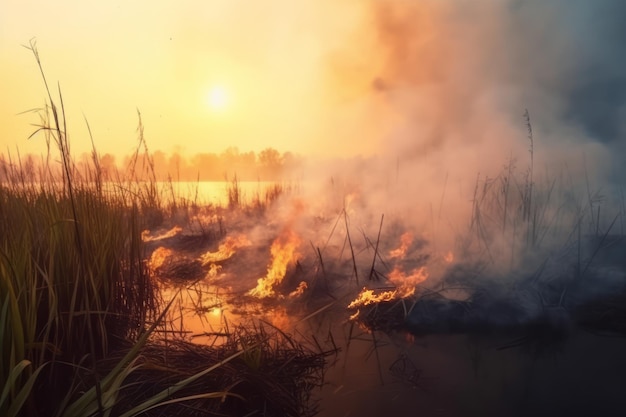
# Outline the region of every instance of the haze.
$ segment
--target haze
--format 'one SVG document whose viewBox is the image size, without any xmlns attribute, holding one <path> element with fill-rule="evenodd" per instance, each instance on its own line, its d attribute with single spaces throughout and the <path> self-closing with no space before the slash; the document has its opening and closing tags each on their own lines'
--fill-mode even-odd
<svg viewBox="0 0 626 417">
<path fill-rule="evenodd" d="M 60 84 L 68 114 L 70 139 L 75 153 L 88 152 L 91 146 L 83 118 L 89 121 L 98 150 L 121 158 L 136 147 L 137 108 L 141 111 L 149 149 L 191 155 L 202 152 L 219 152 L 230 147 L 257 152 L 270 146 L 282 152 L 333 157 L 382 154 L 414 162 L 428 155 L 430 164 L 464 165 L 471 174 L 487 165 L 500 166 L 506 157 L 527 152 L 526 127 L 522 116 L 527 108 L 530 112 L 538 148 L 546 161 L 585 157 L 595 171 L 609 172 L 611 164 L 623 158 L 624 77 L 618 52 L 625 37 L 618 17 L 625 7 L 618 1 L 478 1 L 322 0 L 250 2 L 242 0 L 186 1 L 170 3 L 112 1 L 93 3 L 67 0 L 53 2 L 4 0 L 0 6 L 0 144 L 4 152 L 42 153 L 43 139 L 26 140 L 38 119 L 33 113 L 18 114 L 45 104 L 45 92 L 32 54 L 21 46 L 35 37 L 49 82 Z"/>
</svg>

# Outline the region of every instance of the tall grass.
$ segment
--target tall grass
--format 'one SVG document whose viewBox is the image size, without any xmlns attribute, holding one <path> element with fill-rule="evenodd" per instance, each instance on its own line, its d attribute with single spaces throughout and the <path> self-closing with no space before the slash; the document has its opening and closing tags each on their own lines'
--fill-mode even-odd
<svg viewBox="0 0 626 417">
<path fill-rule="evenodd" d="M 103 189 L 100 169 L 96 165 L 82 178 L 78 173 L 69 151 L 68 136 L 62 97 L 59 90 L 59 107 L 53 99 L 42 69 L 42 74 L 48 95 L 48 104 L 42 113 L 42 122 L 35 133 L 43 134 L 48 148 L 41 170 L 36 173 L 25 170 L 20 159 L 3 166 L 4 181 L 0 186 L 0 343 L 3 351 L 0 360 L 0 379 L 3 383 L 0 405 L 0 415 L 16 415 L 22 407 L 30 414 L 52 414 L 59 399 L 65 396 L 75 370 L 74 363 L 91 370 L 101 409 L 98 361 L 107 355 L 123 339 L 136 337 L 156 317 L 157 306 L 155 289 L 144 264 L 141 241 L 142 223 L 136 194 Z M 54 149 L 58 150 L 61 170 L 54 169 L 51 155 Z M 41 70 L 41 64 L 35 45 L 31 43 L 30 47 Z"/>
</svg>

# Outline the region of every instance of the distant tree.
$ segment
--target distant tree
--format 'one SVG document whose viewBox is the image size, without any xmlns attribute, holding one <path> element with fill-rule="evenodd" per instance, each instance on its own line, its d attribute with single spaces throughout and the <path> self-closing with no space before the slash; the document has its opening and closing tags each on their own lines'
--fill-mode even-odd
<svg viewBox="0 0 626 417">
<path fill-rule="evenodd" d="M 222 173 L 222 169 L 219 157 L 213 153 L 200 153 L 195 155 L 191 158 L 190 165 L 192 170 L 197 173 L 201 181 L 218 180 L 222 179 L 221 177 Z"/>
<path fill-rule="evenodd" d="M 103 178 L 106 181 L 114 179 L 115 175 L 116 175 L 117 169 L 115 161 L 115 156 L 111 154 L 107 153 L 100 157 L 99 163 L 101 170 Z"/>
<path fill-rule="evenodd" d="M 186 159 L 179 153 L 175 151 L 170 157 L 168 163 L 168 170 L 169 174 L 173 180 L 178 181 L 186 181 L 193 180 L 195 175 L 198 175 L 189 166 Z"/>
<path fill-rule="evenodd" d="M 152 157 L 154 165 L 155 174 L 158 179 L 163 180 L 168 177 L 168 163 L 167 158 L 165 153 L 161 151 L 154 151 Z"/>
<path fill-rule="evenodd" d="M 280 154 L 276 149 L 270 148 L 266 148 L 259 153 L 259 162 L 262 175 L 266 178 L 263 179 L 276 179 L 279 175 L 281 171 L 282 166 L 282 162 Z"/>
<path fill-rule="evenodd" d="M 223 168 L 223 176 L 227 178 L 231 178 L 235 176 L 241 177 L 238 174 L 238 169 L 240 165 L 240 153 L 238 147 L 229 147 L 219 156 L 222 160 Z"/>
</svg>

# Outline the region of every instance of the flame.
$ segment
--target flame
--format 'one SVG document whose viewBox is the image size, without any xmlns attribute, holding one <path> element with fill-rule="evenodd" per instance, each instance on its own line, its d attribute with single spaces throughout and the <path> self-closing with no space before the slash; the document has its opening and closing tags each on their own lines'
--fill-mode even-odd
<svg viewBox="0 0 626 417">
<path fill-rule="evenodd" d="M 179 226 L 175 226 L 166 232 L 159 235 L 154 236 L 150 236 L 151 232 L 147 230 L 142 231 L 141 236 L 143 242 L 147 242 L 161 240 L 168 238 L 173 237 L 180 233 L 183 229 Z"/>
<path fill-rule="evenodd" d="M 212 263 L 209 268 L 209 270 L 207 273 L 207 278 L 216 278 L 219 272 L 222 268 L 222 266 L 221 265 L 217 265 L 213 263 Z"/>
<path fill-rule="evenodd" d="M 173 251 L 164 247 L 160 247 L 154 250 L 148 262 L 148 267 L 153 271 L 155 271 L 164 265 L 167 261 L 173 254 Z"/>
<path fill-rule="evenodd" d="M 400 238 L 401 242 L 399 247 L 389 252 L 389 258 L 396 258 L 403 259 L 406 255 L 408 249 L 413 241 L 413 234 L 409 232 L 404 232 Z"/>
<path fill-rule="evenodd" d="M 199 213 L 191 217 L 191 222 L 196 222 L 202 224 L 206 224 L 217 223 L 220 221 L 221 217 L 216 214 L 211 214 Z"/>
<path fill-rule="evenodd" d="M 275 295 L 274 288 L 281 283 L 286 273 L 288 265 L 295 260 L 297 255 L 296 251 L 300 243 L 298 236 L 291 230 L 287 229 L 272 243 L 271 250 L 271 255 L 272 259 L 271 263 L 268 267 L 267 273 L 265 277 L 258 279 L 256 287 L 248 292 L 248 295 L 254 296 L 260 298 L 270 297 Z"/>
<path fill-rule="evenodd" d="M 451 263 L 454 262 L 454 255 L 450 250 L 444 257 L 444 261 L 447 263 Z"/>
<path fill-rule="evenodd" d="M 305 281 L 301 281 L 296 289 L 289 294 L 289 298 L 293 298 L 301 296 L 308 287 L 307 283 Z"/>
<path fill-rule="evenodd" d="M 415 294 L 415 287 L 419 284 L 426 280 L 429 276 L 427 269 L 424 266 L 413 270 L 410 274 L 406 274 L 396 267 L 396 268 L 389 273 L 388 278 L 393 284 L 397 286 L 398 298 L 405 298 Z"/>
<path fill-rule="evenodd" d="M 351 302 L 348 306 L 349 309 L 354 308 L 361 306 L 365 306 L 371 304 L 394 300 L 396 297 L 397 291 L 384 291 L 375 296 L 374 290 L 369 290 L 365 286 L 356 299 Z"/>
<path fill-rule="evenodd" d="M 397 268 L 389 274 L 388 278 L 397 288 L 392 291 L 384 291 L 376 295 L 373 290 L 367 289 L 365 286 L 356 299 L 351 302 L 348 306 L 349 309 L 376 303 L 391 301 L 412 296 L 415 292 L 417 285 L 427 279 L 429 275 L 425 267 L 421 267 L 414 270 L 408 275 Z M 358 317 L 358 312 L 350 317 L 351 320 Z"/>
<path fill-rule="evenodd" d="M 223 261 L 232 257 L 239 248 L 251 245 L 251 242 L 243 235 L 232 236 L 228 236 L 222 244 L 220 244 L 216 252 L 207 252 L 200 256 L 200 260 L 204 266 L 213 263 Z"/>
<path fill-rule="evenodd" d="M 352 321 L 357 319 L 360 314 L 360 310 L 356 309 L 358 310 L 353 314 L 349 316 L 349 320 Z"/>
</svg>

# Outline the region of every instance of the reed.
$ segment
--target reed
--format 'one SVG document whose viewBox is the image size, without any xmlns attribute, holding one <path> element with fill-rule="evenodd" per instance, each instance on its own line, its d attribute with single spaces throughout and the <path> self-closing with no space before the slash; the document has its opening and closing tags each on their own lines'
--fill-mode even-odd
<svg viewBox="0 0 626 417">
<path fill-rule="evenodd" d="M 149 322 L 154 321 L 158 307 L 154 284 L 148 275 L 143 260 L 141 237 L 142 224 L 139 196 L 125 192 L 123 187 L 104 189 L 101 171 L 97 165 L 81 177 L 69 152 L 68 131 L 61 93 L 55 101 L 42 71 L 49 101 L 42 113 L 41 122 L 35 133 L 42 133 L 48 145 L 43 167 L 38 173 L 27 171 L 20 158 L 4 166 L 4 181 L 0 186 L 0 326 L 3 353 L 0 362 L 0 380 L 7 381 L 3 387 L 0 411 L 1 415 L 16 415 L 22 407 L 30 414 L 52 413 L 74 373 L 72 363 L 88 368 L 95 381 L 101 376 L 96 362 L 108 354 L 121 340 L 137 338 Z M 55 149 L 59 152 L 60 170 L 53 166 L 51 155 Z M 30 47 L 41 70 L 41 62 L 35 46 L 32 42 Z"/>
</svg>

